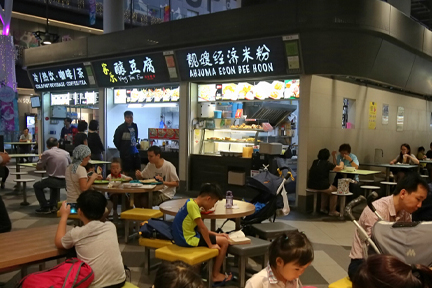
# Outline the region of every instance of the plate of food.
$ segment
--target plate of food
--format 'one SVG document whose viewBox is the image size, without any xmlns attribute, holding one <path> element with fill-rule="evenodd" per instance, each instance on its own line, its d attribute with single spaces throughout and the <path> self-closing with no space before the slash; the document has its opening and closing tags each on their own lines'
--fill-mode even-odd
<svg viewBox="0 0 432 288">
<path fill-rule="evenodd" d="M 92 183 L 95 184 L 107 184 L 111 181 L 107 180 L 96 180 Z"/>
<path fill-rule="evenodd" d="M 163 183 L 161 182 L 159 182 L 153 179 L 149 179 L 145 180 L 141 180 L 139 181 L 144 184 L 148 184 L 159 185 Z"/>
<path fill-rule="evenodd" d="M 112 178 L 111 181 L 116 181 L 125 182 L 129 182 L 130 180 L 122 178 Z"/>
</svg>

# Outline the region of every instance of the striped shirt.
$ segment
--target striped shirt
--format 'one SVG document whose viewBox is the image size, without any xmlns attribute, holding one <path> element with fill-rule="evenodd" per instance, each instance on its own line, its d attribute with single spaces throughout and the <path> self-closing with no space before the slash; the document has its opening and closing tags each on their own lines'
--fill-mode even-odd
<svg viewBox="0 0 432 288">
<path fill-rule="evenodd" d="M 391 196 L 384 197 L 372 203 L 376 209 L 378 213 L 385 221 L 394 222 L 412 222 L 411 214 L 404 210 L 400 211 L 396 215 L 394 200 L 393 195 L 389 195 Z M 371 236 L 373 225 L 378 221 L 378 217 L 367 206 L 363 211 L 360 217 L 358 222 L 361 227 L 366 231 L 369 237 Z M 364 259 L 363 250 L 363 244 L 359 237 L 358 232 L 356 228 L 354 236 L 352 247 L 349 257 L 352 259 Z"/>
</svg>

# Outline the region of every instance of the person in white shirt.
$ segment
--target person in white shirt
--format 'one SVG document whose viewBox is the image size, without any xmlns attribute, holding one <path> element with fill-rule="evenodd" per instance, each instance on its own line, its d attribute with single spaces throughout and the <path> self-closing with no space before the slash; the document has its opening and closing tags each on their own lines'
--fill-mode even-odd
<svg viewBox="0 0 432 288">
<path fill-rule="evenodd" d="M 314 251 L 312 245 L 304 233 L 296 231 L 292 231 L 277 238 L 270 244 L 269 251 L 269 263 L 266 268 L 251 277 L 246 283 L 245 288 L 298 288 L 302 287 L 299 278 L 314 259 Z"/>
<path fill-rule="evenodd" d="M 31 142 L 32 140 L 32 135 L 29 133 L 29 129 L 28 128 L 24 128 L 23 130 L 23 134 L 20 136 L 19 141 L 20 142 Z M 29 144 L 20 144 L 19 147 L 20 153 L 25 154 L 30 153 L 31 151 L 31 145 Z M 20 163 L 23 163 L 25 159 L 27 163 L 31 163 L 30 158 L 20 158 Z"/>
<path fill-rule="evenodd" d="M 103 222 L 99 221 L 104 213 L 107 201 L 101 193 L 94 191 L 86 191 L 80 194 L 76 202 L 77 209 L 77 213 L 84 226 L 80 227 L 76 227 L 67 232 L 66 229 L 68 217 L 71 212 L 70 205 L 64 201 L 60 209 L 61 218 L 58 227 L 55 238 L 55 244 L 58 249 L 68 249 L 75 248 L 78 258 L 89 265 L 92 269 L 94 273 L 94 279 L 90 286 L 92 288 L 108 287 L 113 288 L 120 288 L 124 286 L 126 278 L 115 225 L 111 221 Z"/>
<path fill-rule="evenodd" d="M 152 146 L 147 150 L 148 158 L 149 162 L 143 171 L 136 170 L 136 175 L 137 179 L 154 179 L 158 181 L 163 183 L 164 186 L 162 190 L 153 192 L 153 203 L 150 203 L 154 206 L 157 206 L 163 202 L 172 199 L 176 193 L 176 189 L 179 185 L 179 179 L 176 172 L 175 167 L 172 163 L 161 158 L 161 149 L 157 146 Z M 149 203 L 147 203 L 147 195 L 143 194 L 135 194 L 135 206 L 143 208 L 147 208 Z"/>
</svg>

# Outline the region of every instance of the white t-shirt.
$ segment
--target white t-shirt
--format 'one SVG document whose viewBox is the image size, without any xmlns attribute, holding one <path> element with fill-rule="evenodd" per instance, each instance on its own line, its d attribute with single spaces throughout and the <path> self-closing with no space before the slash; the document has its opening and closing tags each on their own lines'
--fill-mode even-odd
<svg viewBox="0 0 432 288">
<path fill-rule="evenodd" d="M 299 279 L 296 279 L 292 281 L 284 283 L 281 281 L 277 281 L 277 279 L 270 279 L 271 277 L 268 273 L 267 268 L 263 268 L 259 273 L 253 275 L 246 283 L 245 288 L 297 288 L 302 286 L 300 285 L 299 284 Z"/>
<path fill-rule="evenodd" d="M 86 170 L 83 166 L 79 165 L 75 174 L 72 173 L 72 165 L 69 165 L 66 170 L 65 175 L 66 182 L 67 196 L 67 203 L 76 203 L 78 198 L 82 191 L 81 191 L 79 183 L 79 179 L 84 178 L 88 178 Z"/>
<path fill-rule="evenodd" d="M 75 246 L 78 258 L 89 265 L 92 269 L 95 277 L 90 287 L 97 288 L 109 286 L 121 283 L 126 279 L 121 253 L 119 247 L 115 224 L 111 222 L 92 221 L 81 227 L 76 227 L 66 233 L 61 240 L 64 248 L 69 249 Z"/>
<path fill-rule="evenodd" d="M 120 174 L 120 177 L 119 177 L 113 179 L 119 179 L 119 178 L 121 179 L 125 179 L 129 177 L 130 176 L 128 176 L 124 174 Z M 106 178 L 106 180 L 111 180 L 112 178 L 112 174 L 109 174 Z"/>
<path fill-rule="evenodd" d="M 144 179 L 150 179 L 155 177 L 156 176 L 162 176 L 165 182 L 174 182 L 179 181 L 179 179 L 176 173 L 175 166 L 171 163 L 168 161 L 164 160 L 162 167 L 158 168 L 153 164 L 149 163 L 147 165 L 141 174 Z M 176 192 L 176 187 L 169 187 L 165 185 L 164 186 L 164 187 L 160 192 L 164 194 L 166 196 L 170 198 L 173 198 Z"/>
<path fill-rule="evenodd" d="M 32 140 L 32 136 L 29 132 L 26 137 L 24 134 L 21 134 L 20 139 L 21 140 L 31 141 Z"/>
</svg>

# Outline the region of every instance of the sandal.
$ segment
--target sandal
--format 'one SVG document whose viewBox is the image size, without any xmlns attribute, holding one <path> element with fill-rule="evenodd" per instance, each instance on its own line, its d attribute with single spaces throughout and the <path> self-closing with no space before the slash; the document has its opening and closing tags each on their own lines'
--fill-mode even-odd
<svg viewBox="0 0 432 288">
<path fill-rule="evenodd" d="M 331 212 L 327 215 L 334 217 L 339 217 L 340 215 L 341 214 L 337 211 L 333 211 L 335 212 Z"/>
<path fill-rule="evenodd" d="M 232 280 L 232 276 L 231 272 L 230 274 L 225 273 L 225 279 L 222 281 L 214 282 L 212 286 L 214 287 L 218 287 L 225 286 L 226 283 Z M 228 280 L 228 279 L 231 275 L 231 279 Z"/>
</svg>

